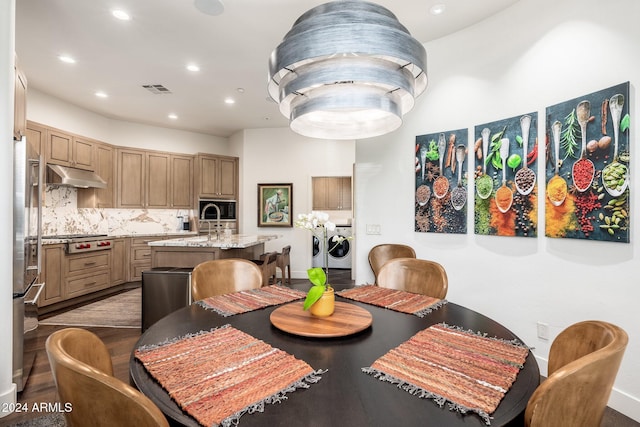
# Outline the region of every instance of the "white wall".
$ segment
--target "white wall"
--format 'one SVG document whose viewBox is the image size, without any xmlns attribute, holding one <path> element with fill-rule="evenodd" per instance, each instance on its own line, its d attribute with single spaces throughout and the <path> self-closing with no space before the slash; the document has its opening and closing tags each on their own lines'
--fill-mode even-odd
<svg viewBox="0 0 640 427">
<path fill-rule="evenodd" d="M 87 137 L 93 138 L 113 145 L 190 154 L 201 152 L 226 155 L 230 153 L 230 145 L 227 138 L 191 132 L 158 127 L 111 119 L 73 105 L 29 87 L 28 91 L 27 114 L 28 120 L 36 122 Z"/>
<path fill-rule="evenodd" d="M 632 0 L 521 0 L 503 13 L 458 33 L 426 44 L 430 84 L 400 130 L 390 135 L 356 142 L 356 218 L 358 241 L 355 258 L 358 284 L 373 280 L 366 253 L 377 243 L 402 242 L 415 247 L 418 257 L 436 260 L 446 267 L 449 278 L 448 299 L 480 312 L 504 324 L 531 346 L 545 375 L 549 346 L 553 338 L 568 325 L 586 319 L 600 319 L 617 324 L 629 332 L 630 340 L 609 405 L 636 420 L 640 420 L 640 326 L 637 303 L 640 292 L 640 256 L 636 250 L 640 235 L 638 224 L 633 225 L 630 244 L 544 238 L 544 199 L 539 200 L 539 235 L 537 239 L 473 235 L 473 208 L 469 208 L 468 235 L 450 235 L 414 232 L 414 145 L 416 136 L 448 129 L 472 128 L 477 124 L 534 111 L 544 117 L 545 107 L 626 81 L 631 81 L 630 111 L 633 123 L 637 123 L 637 85 L 640 80 L 640 58 L 638 54 L 640 2 Z M 537 339 L 536 324 L 539 320 L 550 324 L 551 341 Z M 381 224 L 381 236 L 365 235 L 365 224 Z M 640 188 L 640 174 L 635 174 L 630 187 L 635 191 Z M 634 196 L 631 202 L 634 222 L 640 220 Z M 544 120 L 540 120 L 539 135 L 544 134 Z M 542 163 L 537 175 L 543 174 Z M 638 133 L 633 129 L 632 141 Z"/>
<path fill-rule="evenodd" d="M 355 141 L 331 141 L 308 138 L 296 134 L 287 128 L 278 129 L 262 129 L 244 130 L 241 137 L 234 137 L 234 144 L 242 144 L 241 161 L 241 187 L 240 192 L 243 203 L 241 218 L 242 234 L 280 234 L 281 238 L 266 243 L 265 250 L 279 250 L 284 246 L 291 244 L 291 260 L 292 278 L 306 278 L 306 270 L 311 267 L 311 235 L 309 231 L 295 228 L 257 227 L 257 183 L 293 183 L 293 209 L 294 221 L 298 214 L 310 212 L 312 207 L 311 176 L 351 176 L 355 155 Z M 340 213 L 336 212 L 331 218 L 335 221 Z"/>
</svg>

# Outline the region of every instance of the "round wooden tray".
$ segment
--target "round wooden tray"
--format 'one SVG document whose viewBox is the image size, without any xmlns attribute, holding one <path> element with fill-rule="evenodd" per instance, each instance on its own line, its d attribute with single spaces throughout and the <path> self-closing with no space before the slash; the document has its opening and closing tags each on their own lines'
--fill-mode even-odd
<svg viewBox="0 0 640 427">
<path fill-rule="evenodd" d="M 372 323 L 372 315 L 366 310 L 353 304 L 336 301 L 333 315 L 326 317 L 317 317 L 308 312 L 303 310 L 303 302 L 299 301 L 284 305 L 278 308 L 271 313 L 270 318 L 271 323 L 277 328 L 283 331 L 300 336 L 323 338 L 347 336 L 361 331 L 369 327 Z"/>
</svg>

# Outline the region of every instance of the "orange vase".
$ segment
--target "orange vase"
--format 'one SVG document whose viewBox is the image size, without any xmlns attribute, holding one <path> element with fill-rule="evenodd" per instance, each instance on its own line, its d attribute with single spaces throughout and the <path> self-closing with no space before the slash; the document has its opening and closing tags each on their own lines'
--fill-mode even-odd
<svg viewBox="0 0 640 427">
<path fill-rule="evenodd" d="M 319 317 L 326 317 L 330 316 L 334 313 L 335 307 L 335 296 L 333 288 L 329 287 L 323 294 L 319 300 L 309 307 L 309 312 L 313 315 Z"/>
</svg>

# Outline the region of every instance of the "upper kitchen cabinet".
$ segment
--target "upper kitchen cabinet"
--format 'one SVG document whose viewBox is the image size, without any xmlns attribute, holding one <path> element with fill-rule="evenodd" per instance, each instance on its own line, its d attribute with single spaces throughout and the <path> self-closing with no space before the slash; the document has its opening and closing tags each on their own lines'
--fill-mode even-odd
<svg viewBox="0 0 640 427">
<path fill-rule="evenodd" d="M 117 207 L 123 208 L 192 208 L 193 157 L 189 156 L 152 151 L 118 148 L 117 153 L 117 189 L 116 193 Z"/>
<path fill-rule="evenodd" d="M 107 184 L 106 188 L 98 188 L 78 189 L 78 208 L 112 208 L 116 205 L 115 194 L 115 148 L 107 143 L 96 142 L 94 149 L 94 162 L 95 168 L 94 172 L 104 180 Z"/>
<path fill-rule="evenodd" d="M 27 142 L 29 149 L 33 155 L 32 157 L 39 157 L 42 151 L 41 151 L 46 139 L 47 129 L 43 126 L 29 121 L 27 123 L 26 134 Z"/>
<path fill-rule="evenodd" d="M 171 208 L 189 209 L 193 208 L 193 166 L 194 160 L 193 156 L 179 155 L 172 154 L 170 158 L 171 176 Z"/>
<path fill-rule="evenodd" d="M 27 88 L 27 80 L 25 75 L 19 67 L 17 56 L 14 62 L 15 80 L 14 103 L 14 127 L 13 132 L 15 140 L 18 140 L 25 136 L 27 132 L 26 106 Z"/>
<path fill-rule="evenodd" d="M 146 201 L 145 191 L 146 177 L 146 152 L 138 150 L 117 149 L 117 179 L 116 204 L 118 208 L 140 208 L 145 207 Z"/>
<path fill-rule="evenodd" d="M 313 204 L 313 210 L 352 210 L 352 198 L 351 177 L 312 177 Z"/>
<path fill-rule="evenodd" d="M 49 164 L 54 164 L 92 171 L 94 170 L 94 149 L 95 141 L 90 139 L 78 136 L 55 129 L 49 128 L 47 134 L 46 145 L 45 149 L 46 161 Z"/>
<path fill-rule="evenodd" d="M 213 198 L 232 199 L 237 200 L 238 194 L 239 169 L 238 165 L 239 161 L 238 157 L 221 156 L 199 153 L 197 156 L 195 173 L 197 186 L 196 192 L 199 198 Z"/>
</svg>

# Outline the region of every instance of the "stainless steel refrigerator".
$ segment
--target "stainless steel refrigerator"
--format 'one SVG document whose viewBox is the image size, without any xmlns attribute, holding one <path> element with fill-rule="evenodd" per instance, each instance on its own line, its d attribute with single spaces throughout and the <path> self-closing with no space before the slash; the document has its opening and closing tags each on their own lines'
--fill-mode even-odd
<svg viewBox="0 0 640 427">
<path fill-rule="evenodd" d="M 18 392 L 22 392 L 35 357 L 35 347 L 29 342 L 34 340 L 38 324 L 37 315 L 37 300 L 44 287 L 44 283 L 38 283 L 40 274 L 41 256 L 42 192 L 43 174 L 39 158 L 24 138 L 13 143 L 14 153 L 14 189 L 13 212 L 13 380 L 16 384 Z"/>
</svg>

